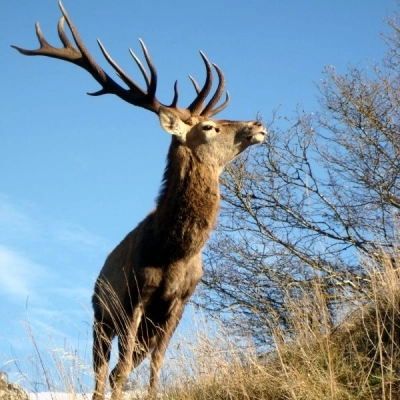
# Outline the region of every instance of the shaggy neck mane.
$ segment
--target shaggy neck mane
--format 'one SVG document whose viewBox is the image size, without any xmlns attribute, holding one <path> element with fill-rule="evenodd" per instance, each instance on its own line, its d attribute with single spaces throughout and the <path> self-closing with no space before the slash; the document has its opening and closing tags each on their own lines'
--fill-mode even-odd
<svg viewBox="0 0 400 400">
<path fill-rule="evenodd" d="M 167 164 L 164 174 L 162 187 L 160 191 L 154 216 L 156 241 L 161 247 L 164 256 L 169 254 L 171 258 L 178 259 L 184 257 L 190 257 L 200 252 L 214 226 L 219 206 L 219 175 L 214 168 L 203 164 L 197 161 L 190 149 L 180 144 L 174 137 L 168 153 Z"/>
</svg>

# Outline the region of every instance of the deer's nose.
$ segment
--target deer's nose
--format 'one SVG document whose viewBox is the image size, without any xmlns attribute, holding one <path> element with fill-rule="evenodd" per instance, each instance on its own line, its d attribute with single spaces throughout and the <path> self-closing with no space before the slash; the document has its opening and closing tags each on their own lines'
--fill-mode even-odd
<svg viewBox="0 0 400 400">
<path fill-rule="evenodd" d="M 263 124 L 259 121 L 255 121 L 257 122 L 254 122 L 254 125 L 258 127 L 261 127 L 262 125 Z"/>
</svg>

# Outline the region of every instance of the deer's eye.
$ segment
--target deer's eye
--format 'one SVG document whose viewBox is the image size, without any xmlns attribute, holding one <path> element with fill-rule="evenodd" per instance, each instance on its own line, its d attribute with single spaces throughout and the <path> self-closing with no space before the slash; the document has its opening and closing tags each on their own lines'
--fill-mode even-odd
<svg viewBox="0 0 400 400">
<path fill-rule="evenodd" d="M 209 130 L 213 129 L 213 125 L 204 125 L 203 128 L 203 130 L 209 131 Z"/>
</svg>

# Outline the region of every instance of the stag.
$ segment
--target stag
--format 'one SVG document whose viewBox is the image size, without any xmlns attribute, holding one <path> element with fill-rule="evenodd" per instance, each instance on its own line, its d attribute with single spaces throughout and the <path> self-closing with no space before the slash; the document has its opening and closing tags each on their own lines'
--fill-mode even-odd
<svg viewBox="0 0 400 400">
<path fill-rule="evenodd" d="M 189 75 L 196 92 L 196 97 L 187 108 L 179 108 L 177 82 L 175 82 L 173 99 L 170 105 L 161 104 L 156 98 L 157 74 L 154 64 L 144 43 L 140 41 L 147 65 L 146 69 L 135 54 L 129 50 L 143 76 L 146 88 L 142 88 L 125 73 L 111 57 L 99 40 L 98 44 L 105 58 L 127 87 L 123 87 L 111 78 L 95 61 L 85 46 L 60 0 L 59 4 L 62 14 L 58 24 L 58 35 L 64 47 L 56 49 L 46 41 L 37 22 L 36 33 L 41 46 L 34 51 L 12 46 L 24 55 L 39 55 L 56 58 L 73 63 L 89 72 L 101 86 L 100 90 L 89 94 L 93 96 L 112 94 L 131 104 L 156 113 L 164 130 L 172 135 L 162 184 L 155 209 L 127 235 L 108 256 L 96 282 L 92 301 L 94 310 L 93 347 L 93 361 L 95 380 L 94 400 L 103 400 L 113 337 L 118 336 L 119 358 L 109 377 L 113 400 L 121 400 L 123 386 L 129 374 L 147 355 L 151 354 L 149 396 L 155 396 L 160 371 L 168 344 L 182 316 L 186 304 L 202 276 L 201 252 L 215 223 L 219 206 L 219 177 L 224 166 L 251 145 L 262 142 L 267 131 L 260 121 L 238 121 L 209 119 L 224 109 L 229 103 L 228 92 L 223 103 L 217 106 L 225 90 L 225 76 L 218 66 L 210 63 L 206 56 L 200 51 L 206 70 L 206 80 L 202 87 Z M 207 102 L 213 83 L 213 67 L 218 74 L 218 83 L 215 92 Z M 63 29 L 66 20 L 76 46 L 71 43 Z"/>
</svg>

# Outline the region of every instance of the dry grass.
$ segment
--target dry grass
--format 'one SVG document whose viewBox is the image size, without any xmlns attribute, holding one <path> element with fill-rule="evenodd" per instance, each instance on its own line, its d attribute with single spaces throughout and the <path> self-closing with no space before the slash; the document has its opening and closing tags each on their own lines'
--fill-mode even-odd
<svg viewBox="0 0 400 400">
<path fill-rule="evenodd" d="M 63 347 L 57 346 L 53 341 L 50 335 L 42 336 L 32 330 L 29 320 L 24 325 L 27 337 L 27 343 L 31 344 L 25 358 L 16 358 L 7 362 L 5 365 L 13 364 L 16 371 L 9 375 L 29 393 L 52 392 L 61 392 L 70 394 L 71 399 L 75 399 L 77 393 L 87 392 L 92 390 L 92 385 L 88 386 L 88 381 L 92 381 L 92 369 L 87 356 L 87 346 L 84 342 L 84 348 L 75 349 L 65 341 Z"/>
<path fill-rule="evenodd" d="M 222 328 L 211 337 L 204 333 L 197 340 L 192 349 L 191 358 L 185 360 L 173 387 L 166 391 L 169 400 L 204 400 L 208 399 L 225 400 L 259 399 L 272 400 L 319 400 L 323 399 L 338 400 L 365 400 L 369 399 L 398 400 L 400 396 L 400 273 L 387 258 L 382 258 L 380 269 L 373 265 L 367 265 L 372 289 L 363 300 L 364 305 L 356 307 L 346 315 L 336 328 L 332 329 L 324 298 L 316 285 L 312 293 L 305 294 L 301 303 L 286 299 L 292 312 L 294 329 L 291 333 L 276 329 L 274 335 L 276 349 L 262 357 L 258 356 L 255 348 L 250 344 L 241 343 L 239 347 Z M 343 306 L 348 308 L 347 299 L 343 299 Z M 188 361 L 191 367 L 189 374 L 187 370 Z"/>
<path fill-rule="evenodd" d="M 276 346 L 261 356 L 259 349 L 249 340 L 241 338 L 239 342 L 222 325 L 215 322 L 204 322 L 198 317 L 197 324 L 191 332 L 185 328 L 185 338 L 178 338 L 171 347 L 163 369 L 162 377 L 161 398 L 172 400 L 243 400 L 247 399 L 284 400 L 376 400 L 400 400 L 400 272 L 388 257 L 382 256 L 378 267 L 374 264 L 367 265 L 371 290 L 357 302 L 353 302 L 353 308 L 346 312 L 340 324 L 333 328 L 326 306 L 326 302 L 317 284 L 305 293 L 301 302 L 292 300 L 288 294 L 287 305 L 291 315 L 294 329 L 290 332 L 275 327 L 273 338 Z M 82 363 L 76 354 L 59 350 L 50 352 L 50 360 L 37 345 L 34 337 L 28 328 L 28 334 L 36 353 L 37 380 L 42 382 L 47 390 L 55 390 L 54 381 L 63 382 L 63 388 L 56 388 L 70 393 L 73 399 L 74 393 L 88 390 L 83 383 L 91 373 L 91 369 Z M 148 381 L 148 368 L 144 364 L 133 375 L 140 388 Z M 349 310 L 348 298 L 337 299 L 342 302 L 344 310 Z"/>
</svg>

